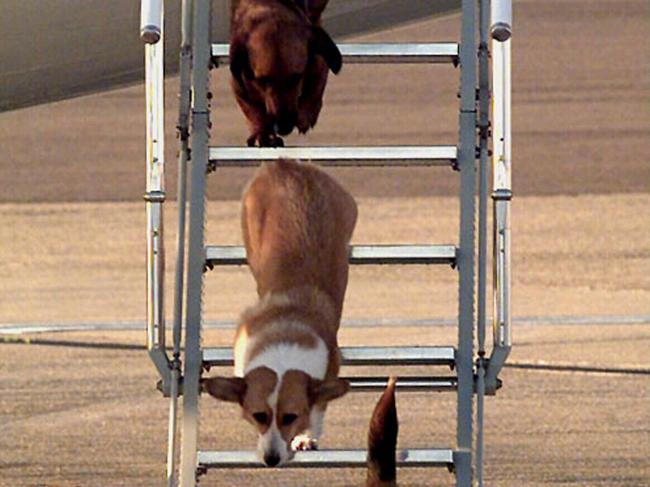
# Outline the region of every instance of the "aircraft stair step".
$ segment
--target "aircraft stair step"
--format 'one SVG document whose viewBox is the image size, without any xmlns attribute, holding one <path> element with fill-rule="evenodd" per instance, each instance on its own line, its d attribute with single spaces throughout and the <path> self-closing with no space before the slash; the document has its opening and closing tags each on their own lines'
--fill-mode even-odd
<svg viewBox="0 0 650 487">
<path fill-rule="evenodd" d="M 336 468 L 343 467 L 350 468 L 359 467 L 366 468 L 367 450 L 340 450 L 321 450 L 296 452 L 294 458 L 281 468 Z M 202 473 L 211 468 L 269 468 L 260 461 L 255 451 L 211 451 L 199 450 L 198 455 L 198 470 Z M 452 470 L 454 463 L 454 452 L 450 449 L 401 449 L 396 452 L 397 467 L 446 467 Z"/>
<path fill-rule="evenodd" d="M 346 147 L 325 146 L 318 147 L 280 147 L 276 148 L 240 147 L 210 147 L 209 152 L 209 172 L 213 171 L 220 167 L 246 167 L 257 166 L 264 161 L 273 161 L 281 158 L 302 160 L 312 162 L 320 165 L 334 167 L 372 167 L 389 166 L 396 167 L 429 166 L 444 166 L 455 167 L 457 156 L 457 148 L 453 146 L 353 146 Z"/>
<path fill-rule="evenodd" d="M 455 362 L 455 348 L 450 346 L 414 346 L 410 347 L 404 346 L 402 347 L 341 347 L 342 365 L 349 366 L 410 366 L 433 365 L 445 365 L 453 368 Z M 207 366 L 233 366 L 233 353 L 231 347 L 221 347 L 219 348 L 207 348 L 203 350 L 203 363 Z"/>
<path fill-rule="evenodd" d="M 399 391 L 406 392 L 428 392 L 432 391 L 445 392 L 457 390 L 457 386 L 458 382 L 457 377 L 451 376 L 398 376 L 396 379 L 396 387 Z M 350 381 L 350 392 L 364 392 L 383 391 L 386 387 L 388 383 L 388 377 L 372 376 L 347 376 L 342 378 Z"/>
<path fill-rule="evenodd" d="M 345 63 L 363 64 L 428 63 L 450 63 L 457 64 L 459 52 L 458 43 L 448 42 L 444 43 L 342 43 L 338 45 Z M 227 64 L 229 60 L 229 44 L 213 44 L 211 48 L 213 62 L 218 66 Z"/>
<path fill-rule="evenodd" d="M 349 254 L 350 264 L 361 265 L 382 265 L 386 264 L 399 265 L 420 265 L 443 264 L 455 265 L 457 248 L 452 245 L 356 245 L 350 247 Z M 246 265 L 246 252 L 243 246 L 207 246 L 205 250 L 206 265 L 211 269 L 215 266 L 236 265 Z"/>
</svg>

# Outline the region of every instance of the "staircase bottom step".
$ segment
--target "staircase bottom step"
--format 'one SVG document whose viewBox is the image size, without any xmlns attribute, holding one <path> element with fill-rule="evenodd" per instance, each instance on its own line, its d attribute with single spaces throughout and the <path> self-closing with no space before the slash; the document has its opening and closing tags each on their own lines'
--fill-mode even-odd
<svg viewBox="0 0 650 487">
<path fill-rule="evenodd" d="M 367 450 L 319 450 L 315 451 L 297 451 L 292 461 L 280 468 L 349 468 L 366 467 Z M 200 472 L 212 468 L 269 468 L 259 461 L 256 451 L 198 451 L 198 468 Z M 396 455 L 398 467 L 442 467 L 453 468 L 453 449 L 402 449 L 397 451 Z"/>
</svg>

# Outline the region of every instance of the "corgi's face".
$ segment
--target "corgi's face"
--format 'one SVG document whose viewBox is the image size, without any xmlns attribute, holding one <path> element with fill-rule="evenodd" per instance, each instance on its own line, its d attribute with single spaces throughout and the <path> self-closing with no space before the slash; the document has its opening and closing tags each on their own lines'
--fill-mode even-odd
<svg viewBox="0 0 650 487">
<path fill-rule="evenodd" d="M 217 399 L 240 403 L 244 418 L 258 430 L 258 456 L 269 467 L 280 466 L 292 458 L 293 453 L 290 447 L 292 439 L 309 428 L 311 410 L 317 404 L 322 404 L 345 394 L 349 387 L 348 381 L 340 379 L 322 381 L 314 379 L 301 370 L 289 370 L 279 377 L 272 369 L 262 366 L 249 371 L 244 378 L 231 378 L 215 377 L 204 380 L 203 385 L 204 390 Z"/>
</svg>

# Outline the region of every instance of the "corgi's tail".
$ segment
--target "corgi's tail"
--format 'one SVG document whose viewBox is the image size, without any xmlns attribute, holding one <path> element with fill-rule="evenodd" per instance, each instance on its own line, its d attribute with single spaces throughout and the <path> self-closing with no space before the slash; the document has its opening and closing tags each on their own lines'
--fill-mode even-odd
<svg viewBox="0 0 650 487">
<path fill-rule="evenodd" d="M 368 440 L 368 466 L 366 487 L 396 487 L 396 447 L 398 431 L 398 421 L 395 398 L 396 377 L 391 377 L 384 392 L 377 403 L 370 421 Z"/>
</svg>

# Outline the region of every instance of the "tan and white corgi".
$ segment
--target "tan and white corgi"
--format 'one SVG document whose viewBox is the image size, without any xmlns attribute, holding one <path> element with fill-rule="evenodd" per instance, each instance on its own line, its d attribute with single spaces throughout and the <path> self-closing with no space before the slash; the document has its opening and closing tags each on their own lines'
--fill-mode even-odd
<svg viewBox="0 0 650 487">
<path fill-rule="evenodd" d="M 348 246 L 357 220 L 357 209 L 354 199 L 335 180 L 313 165 L 287 160 L 279 160 L 262 166 L 247 187 L 243 195 L 242 228 L 248 263 L 257 284 L 258 303 L 243 313 L 235 336 L 234 353 L 234 378 L 215 377 L 203 380 L 203 389 L 217 399 L 240 403 L 243 417 L 259 431 L 258 452 L 261 459 L 267 466 L 278 466 L 290 460 L 295 450 L 316 448 L 321 433 L 327 402 L 346 394 L 350 385 L 338 377 L 340 358 L 337 336 L 348 278 Z"/>
</svg>

